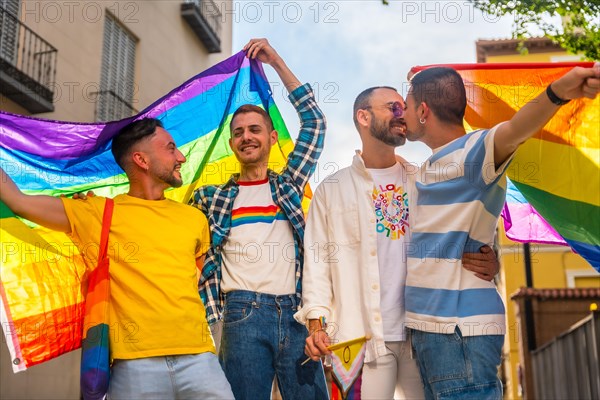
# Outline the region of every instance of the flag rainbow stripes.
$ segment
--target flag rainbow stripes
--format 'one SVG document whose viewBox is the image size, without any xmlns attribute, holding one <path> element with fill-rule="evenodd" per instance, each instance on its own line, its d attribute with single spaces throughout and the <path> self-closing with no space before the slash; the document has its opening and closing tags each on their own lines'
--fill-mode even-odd
<svg viewBox="0 0 600 400">
<path fill-rule="evenodd" d="M 109 343 L 110 325 L 109 317 L 110 283 L 110 260 L 108 256 L 108 241 L 114 206 L 114 199 L 107 198 L 104 207 L 99 249 L 98 265 L 89 273 L 87 292 L 85 303 L 84 325 L 81 344 L 82 352 L 80 375 L 80 386 L 82 397 L 88 400 L 102 400 L 105 396 L 108 389 L 110 373 L 110 347 Z"/>
<path fill-rule="evenodd" d="M 114 161 L 110 152 L 111 139 L 121 127 L 139 118 L 152 117 L 160 119 L 188 160 L 181 168 L 184 186 L 167 192 L 167 197 L 187 203 L 194 189 L 202 185 L 222 183 L 240 169 L 228 145 L 230 119 L 233 111 L 243 104 L 255 104 L 269 111 L 280 140 L 271 152 L 270 167 L 277 171 L 284 167 L 287 155 L 293 148 L 291 137 L 272 98 L 270 87 L 260 63 L 247 59 L 242 51 L 194 77 L 155 102 L 136 116 L 106 123 L 80 123 L 46 120 L 0 112 L 0 165 L 25 193 L 57 195 L 93 190 L 99 195 L 113 197 L 128 190 L 127 178 Z M 0 266 L 2 273 L 0 284 L 0 318 L 16 372 L 80 347 L 87 281 L 91 265 L 86 265 L 86 259 L 96 261 L 93 255 L 86 257 L 88 251 L 97 257 L 97 248 L 77 249 L 66 235 L 50 231 L 17 218 L 5 205 L 0 203 L 0 229 L 2 236 L 0 251 Z"/>
<path fill-rule="evenodd" d="M 330 391 L 330 400 L 361 400 L 362 382 L 362 374 L 354 382 L 352 386 L 345 395 L 341 392 L 336 383 L 331 382 Z"/>
<path fill-rule="evenodd" d="M 330 356 L 331 360 L 332 373 L 332 377 L 330 389 L 330 395 L 331 399 L 350 400 L 360 400 L 361 396 L 362 378 L 362 372 L 366 350 L 367 337 L 362 337 L 328 346 L 328 349 L 332 352 Z"/>
<path fill-rule="evenodd" d="M 566 242 L 600 273 L 600 119 L 600 98 L 574 100 L 563 106 L 544 128 L 520 147 L 508 171 L 508 176 L 514 185 L 510 190 L 503 215 L 508 238 L 521 242 L 560 243 Z M 473 64 L 445 65 L 456 69 L 461 75 L 466 85 L 468 103 L 465 120 L 474 129 L 491 127 L 500 122 L 510 119 L 519 108 L 545 90 L 548 85 L 575 66 L 592 67 L 592 62 L 575 63 L 511 64 Z M 412 68 L 414 72 L 432 66 Z"/>
</svg>

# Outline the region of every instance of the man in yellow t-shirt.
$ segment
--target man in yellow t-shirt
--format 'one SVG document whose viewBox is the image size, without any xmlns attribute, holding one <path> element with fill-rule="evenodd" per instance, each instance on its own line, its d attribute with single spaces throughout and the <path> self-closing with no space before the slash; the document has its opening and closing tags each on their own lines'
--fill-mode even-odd
<svg viewBox="0 0 600 400">
<path fill-rule="evenodd" d="M 186 160 L 159 120 L 147 118 L 128 124 L 113 138 L 112 151 L 116 161 L 126 173 L 130 182 L 130 192 L 114 198 L 114 209 L 109 237 L 109 249 L 111 289 L 109 310 L 110 346 L 112 363 L 109 398 L 206 398 L 233 399 L 233 395 L 215 354 L 215 348 L 205 317 L 205 310 L 198 294 L 196 268 L 201 265 L 210 243 L 207 220 L 199 210 L 164 198 L 165 188 L 182 186 L 180 167 Z M 70 234 L 89 265 L 94 266 L 97 261 L 105 198 L 94 197 L 85 202 L 42 195 L 32 196 L 23 194 L 1 168 L 1 185 L 0 198 L 14 213 L 43 226 Z"/>
</svg>

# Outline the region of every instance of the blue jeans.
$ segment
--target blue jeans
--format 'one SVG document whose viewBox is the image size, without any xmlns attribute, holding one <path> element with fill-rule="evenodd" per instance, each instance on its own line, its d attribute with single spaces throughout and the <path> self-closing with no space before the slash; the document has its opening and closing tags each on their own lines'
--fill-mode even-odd
<svg viewBox="0 0 600 400">
<path fill-rule="evenodd" d="M 202 354 L 152 357 L 128 360 L 114 360 L 111 370 L 111 375 L 108 396 L 109 400 L 124 399 L 159 399 L 163 400 L 178 399 L 212 399 L 233 400 L 234 396 L 214 353 L 200 353 Z"/>
<path fill-rule="evenodd" d="M 273 380 L 276 375 L 280 391 L 284 400 L 298 399 L 303 400 L 328 398 L 323 370 L 320 362 L 310 361 L 304 365 L 300 364 L 308 357 L 303 353 L 307 331 L 305 327 L 294 320 L 293 315 L 298 307 L 295 295 L 272 295 L 240 290 L 226 293 L 223 320 L 223 328 L 219 358 L 225 374 L 231 385 L 236 400 L 261 400 L 270 398 Z"/>
<path fill-rule="evenodd" d="M 459 399 L 496 400 L 502 400 L 502 385 L 498 377 L 498 367 L 500 367 L 502 347 L 504 340 L 504 335 L 463 336 L 457 326 L 453 334 L 430 333 L 416 330 L 412 330 L 412 342 L 425 390 L 425 396 L 426 400 Z"/>
</svg>

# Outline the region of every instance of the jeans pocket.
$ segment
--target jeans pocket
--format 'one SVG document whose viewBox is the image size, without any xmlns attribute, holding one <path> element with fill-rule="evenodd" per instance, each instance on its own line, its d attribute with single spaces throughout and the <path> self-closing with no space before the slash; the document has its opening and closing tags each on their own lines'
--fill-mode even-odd
<svg viewBox="0 0 600 400">
<path fill-rule="evenodd" d="M 413 332 L 413 346 L 416 354 L 417 361 L 420 366 L 423 380 L 432 384 L 436 382 L 454 380 L 458 380 L 467 378 L 467 370 L 462 342 L 462 338 L 459 332 L 456 331 L 451 334 L 441 334 L 422 332 Z"/>
<path fill-rule="evenodd" d="M 244 321 L 250 318 L 253 313 L 255 302 L 250 303 L 246 302 L 226 302 L 224 310 L 223 319 L 223 325 L 229 325 L 239 323 Z"/>
</svg>

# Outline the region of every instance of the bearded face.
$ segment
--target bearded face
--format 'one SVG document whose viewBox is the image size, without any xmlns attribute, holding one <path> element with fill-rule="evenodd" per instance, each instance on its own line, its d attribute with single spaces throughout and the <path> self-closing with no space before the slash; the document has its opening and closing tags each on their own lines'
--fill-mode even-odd
<svg viewBox="0 0 600 400">
<path fill-rule="evenodd" d="M 406 127 L 403 118 L 380 118 L 373 114 L 373 116 L 369 128 L 372 136 L 377 139 L 388 145 L 396 147 L 403 145 L 406 140 Z"/>
</svg>

